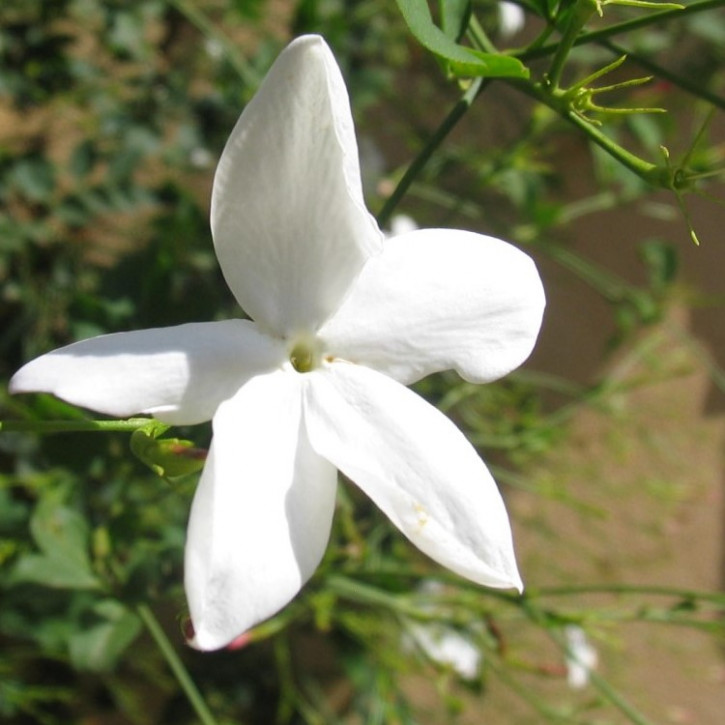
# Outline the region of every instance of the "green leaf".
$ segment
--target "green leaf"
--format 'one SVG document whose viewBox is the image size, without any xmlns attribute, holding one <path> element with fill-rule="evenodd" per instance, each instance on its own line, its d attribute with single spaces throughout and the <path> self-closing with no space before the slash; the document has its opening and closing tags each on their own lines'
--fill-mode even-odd
<svg viewBox="0 0 725 725">
<path fill-rule="evenodd" d="M 69 643 L 70 658 L 77 669 L 105 672 L 112 670 L 120 657 L 138 635 L 142 627 L 141 621 L 134 613 L 115 600 L 106 600 L 101 602 L 94 608 L 96 613 L 104 618 L 99 623 L 71 636 Z"/>
<path fill-rule="evenodd" d="M 87 546 L 89 529 L 84 517 L 77 511 L 58 502 L 55 496 L 47 496 L 42 499 L 36 509 L 30 523 L 31 534 L 39 548 L 49 556 L 83 562 L 88 562 Z"/>
<path fill-rule="evenodd" d="M 50 556 L 34 554 L 28 554 L 19 558 L 9 578 L 9 584 L 29 583 L 37 584 L 52 588 L 65 589 L 95 589 L 99 587 L 99 582 L 86 566 L 82 565 L 75 561 Z"/>
<path fill-rule="evenodd" d="M 55 588 L 80 589 L 89 589 L 98 588 L 100 584 L 93 572 L 88 552 L 88 542 L 89 532 L 87 523 L 80 513 L 60 503 L 56 496 L 47 496 L 40 501 L 30 522 L 30 531 L 42 554 L 30 554 L 20 557 L 10 577 L 11 583 L 34 583 Z"/>
<path fill-rule="evenodd" d="M 530 72 L 518 59 L 502 54 L 489 54 L 459 45 L 434 24 L 426 0 L 395 0 L 411 32 L 423 46 L 445 62 L 450 72 L 459 77 L 499 77 L 528 78 Z"/>
<path fill-rule="evenodd" d="M 22 159 L 15 165 L 13 179 L 20 192 L 33 202 L 48 202 L 55 188 L 55 168 L 47 159 L 34 155 Z"/>
</svg>

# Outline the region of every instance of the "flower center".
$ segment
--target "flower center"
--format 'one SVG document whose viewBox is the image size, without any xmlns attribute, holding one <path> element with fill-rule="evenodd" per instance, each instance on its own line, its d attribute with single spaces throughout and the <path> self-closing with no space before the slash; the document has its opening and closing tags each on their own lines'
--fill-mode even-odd
<svg viewBox="0 0 725 725">
<path fill-rule="evenodd" d="M 295 342 L 291 349 L 289 357 L 291 363 L 293 367 L 297 372 L 302 373 L 310 372 L 319 366 L 322 356 L 322 351 L 319 342 L 313 338 L 303 338 Z"/>
</svg>

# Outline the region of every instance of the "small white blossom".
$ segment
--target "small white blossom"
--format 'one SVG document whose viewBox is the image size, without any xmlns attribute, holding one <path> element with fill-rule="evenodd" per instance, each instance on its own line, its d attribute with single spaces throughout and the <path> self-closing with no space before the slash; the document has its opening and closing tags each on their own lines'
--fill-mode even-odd
<svg viewBox="0 0 725 725">
<path fill-rule="evenodd" d="M 206 148 L 197 146 L 190 151 L 189 160 L 192 166 L 199 169 L 204 169 L 209 167 L 213 164 L 214 159 L 210 151 Z"/>
<path fill-rule="evenodd" d="M 390 231 L 389 236 L 396 236 L 417 230 L 419 227 L 413 218 L 404 214 L 395 214 L 390 221 Z"/>
<path fill-rule="evenodd" d="M 499 17 L 499 29 L 500 35 L 504 38 L 509 38 L 515 35 L 522 30 L 525 24 L 525 14 L 521 6 L 515 3 L 503 0 L 498 3 Z"/>
<path fill-rule="evenodd" d="M 224 54 L 224 48 L 222 43 L 217 38 L 207 37 L 204 43 L 204 49 L 209 57 L 215 60 L 220 60 Z"/>
<path fill-rule="evenodd" d="M 191 509 L 185 555 L 185 585 L 197 648 L 219 649 L 287 604 L 314 572 L 328 544 L 339 470 L 356 483 L 416 546 L 444 566 L 482 585 L 521 588 L 508 518 L 495 482 L 473 447 L 448 418 L 404 386 L 431 373 L 452 368 L 470 382 L 483 383 L 504 375 L 527 359 L 538 333 L 545 301 L 541 283 L 532 259 L 504 241 L 468 232 L 434 229 L 414 231 L 386 240 L 364 204 L 356 143 L 346 87 L 331 51 L 319 36 L 305 36 L 293 42 L 280 56 L 232 131 L 215 173 L 211 204 L 211 224 L 216 254 L 229 287 L 251 320 L 237 319 L 107 335 L 75 343 L 27 363 L 11 380 L 11 392 L 50 392 L 70 402 L 120 418 L 145 413 L 171 424 L 188 425 L 213 420 L 213 439 Z"/>
<path fill-rule="evenodd" d="M 596 650 L 589 641 L 583 629 L 576 625 L 568 625 L 564 630 L 565 639 L 567 650 L 566 662 L 567 668 L 567 679 L 569 686 L 573 689 L 581 689 L 589 685 L 590 674 L 596 667 L 598 663 L 598 655 Z"/>
<path fill-rule="evenodd" d="M 405 631 L 403 646 L 408 650 L 414 646 L 420 648 L 432 661 L 448 667 L 464 680 L 475 680 L 479 674 L 484 656 L 473 640 L 473 632 L 466 633 L 439 622 L 409 622 Z M 444 591 L 443 586 L 435 580 L 425 580 L 418 589 L 431 597 L 440 596 Z M 425 608 L 430 611 L 435 611 L 435 603 Z"/>
<path fill-rule="evenodd" d="M 421 648 L 430 659 L 441 665 L 448 666 L 460 677 L 465 680 L 475 680 L 479 674 L 483 658 L 480 649 L 472 642 L 471 638 L 450 627 L 437 624 L 416 624 L 410 626 L 408 633 L 417 646 Z"/>
</svg>

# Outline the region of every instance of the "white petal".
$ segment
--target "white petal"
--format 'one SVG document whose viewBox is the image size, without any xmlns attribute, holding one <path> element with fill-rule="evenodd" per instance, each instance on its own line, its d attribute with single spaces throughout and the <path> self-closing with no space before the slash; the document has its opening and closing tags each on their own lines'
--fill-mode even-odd
<svg viewBox="0 0 725 725">
<path fill-rule="evenodd" d="M 419 230 L 387 240 L 382 254 L 369 261 L 341 309 L 319 332 L 327 348 L 339 357 L 374 368 L 408 384 L 436 371 L 453 369 L 470 382 L 487 382 L 503 376 L 521 364 L 530 354 L 539 331 L 545 302 L 542 285 L 533 261 L 520 250 L 501 240 L 469 232 L 450 230 Z"/>
<path fill-rule="evenodd" d="M 301 416 L 300 375 L 279 371 L 250 380 L 234 398 L 222 404 L 213 420 L 214 434 L 209 456 L 192 505 L 186 546 L 185 583 L 195 637 L 193 644 L 203 650 L 220 648 L 288 603 L 312 574 L 322 558 L 329 536 L 335 500 L 337 470 L 311 449 Z"/>
<path fill-rule="evenodd" d="M 305 393 L 305 417 L 312 447 L 363 489 L 400 530 L 422 551 L 446 567 L 467 578 L 488 586 L 521 588 L 521 581 L 516 566 L 508 517 L 496 485 L 480 458 L 459 430 L 442 414 L 424 400 L 394 381 L 364 367 L 343 363 L 335 363 L 310 374 Z"/>
<path fill-rule="evenodd" d="M 243 112 L 226 145 L 216 173 L 212 197 L 211 224 L 217 254 L 227 282 L 243 308 L 256 321 L 280 336 L 316 330 L 338 307 L 368 257 L 380 249 L 382 234 L 364 206 L 356 141 L 346 88 L 341 73 L 328 46 L 319 36 L 305 36 L 291 43 L 274 64 L 261 87 Z"/>
<path fill-rule="evenodd" d="M 46 354 L 28 363 L 13 376 L 9 386 L 12 393 L 47 392 L 74 404 L 117 417 L 146 413 L 173 424 L 192 424 L 211 419 L 219 403 L 232 396 L 251 375 L 278 367 L 287 355 L 283 343 L 262 334 L 254 323 L 241 319 L 220 322 L 187 324 L 179 326 L 105 335 L 81 341 Z"/>
</svg>

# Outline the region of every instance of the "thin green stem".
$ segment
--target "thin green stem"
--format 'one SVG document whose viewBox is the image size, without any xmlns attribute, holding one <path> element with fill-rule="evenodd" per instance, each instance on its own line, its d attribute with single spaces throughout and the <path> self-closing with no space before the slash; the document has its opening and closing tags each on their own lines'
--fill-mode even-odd
<svg viewBox="0 0 725 725">
<path fill-rule="evenodd" d="M 187 0 L 166 0 L 170 4 L 204 35 L 215 40 L 223 49 L 225 55 L 244 83 L 251 88 L 257 88 L 260 82 L 260 78 L 254 69 L 239 51 L 237 47 L 231 39 L 219 30 L 203 12 L 191 2 Z"/>
<path fill-rule="evenodd" d="M 627 55 L 628 58 L 658 77 L 667 81 L 689 93 L 704 100 L 721 109 L 725 110 L 725 98 L 711 92 L 705 88 L 699 86 L 683 76 L 672 71 L 650 60 L 642 54 L 626 49 L 610 40 L 600 40 L 596 43 L 617 55 Z"/>
<path fill-rule="evenodd" d="M 146 604 L 141 604 L 136 607 L 137 612 L 159 649 L 186 696 L 203 725 L 218 725 L 216 718 L 213 716 L 200 692 L 197 688 L 190 675 L 150 608 Z"/>
<path fill-rule="evenodd" d="M 531 589 L 526 593 L 529 598 L 543 597 L 580 596 L 584 594 L 603 594 L 640 596 L 645 595 L 671 597 L 682 599 L 700 600 L 720 604 L 725 603 L 725 594 L 696 590 L 682 589 L 675 587 L 644 585 L 636 585 L 616 583 L 612 584 L 589 584 Z"/>
<path fill-rule="evenodd" d="M 654 724 L 632 705 L 600 675 L 590 670 L 589 675 L 592 683 L 607 699 L 615 707 L 627 717 L 636 725 L 652 725 Z M 561 650 L 565 655 L 568 651 L 567 646 L 559 632 L 547 621 L 547 616 L 536 607 L 531 600 L 525 597 L 521 602 L 521 609 L 533 623 L 539 625 L 542 629 Z"/>
<path fill-rule="evenodd" d="M 409 188 L 436 150 L 469 109 L 475 99 L 486 87 L 487 81 L 481 78 L 476 78 L 433 134 L 420 152 L 408 167 L 392 193 L 383 206 L 377 217 L 378 224 L 383 227 L 388 223 L 395 209 L 407 192 Z"/>
<path fill-rule="evenodd" d="M 691 4 L 681 9 L 671 9 L 653 13 L 649 13 L 643 16 L 615 24 L 609 27 L 579 35 L 574 42 L 574 47 L 603 40 L 611 37 L 672 19 L 721 7 L 725 4 L 725 0 L 702 0 Z M 559 41 L 538 47 L 524 50 L 516 56 L 521 60 L 525 61 L 547 56 L 556 53 L 559 47 Z"/>
<path fill-rule="evenodd" d="M 609 701 L 636 725 L 654 725 L 653 721 L 643 715 L 632 705 L 600 675 L 594 671 L 590 671 L 589 676 L 592 683 Z"/>
<path fill-rule="evenodd" d="M 485 52 L 494 54 L 499 52 L 486 33 L 485 30 L 478 20 L 475 15 L 472 15 L 469 22 L 468 30 L 468 34 L 472 42 L 476 48 Z"/>
<path fill-rule="evenodd" d="M 505 661 L 501 663 L 499 658 L 488 652 L 485 661 L 485 666 L 495 674 L 503 685 L 509 689 L 546 721 L 575 725 L 582 725 L 582 721 L 578 718 L 559 711 L 549 706 L 543 698 L 538 696 L 533 689 L 519 682 L 510 672 L 511 668 L 510 664 Z"/>
<path fill-rule="evenodd" d="M 41 434 L 68 433 L 77 432 L 132 432 L 149 424 L 152 419 L 148 418 L 133 418 L 125 420 L 80 420 L 58 421 L 16 420 L 0 421 L 0 432 L 31 432 Z"/>
<path fill-rule="evenodd" d="M 622 147 L 607 136 L 594 125 L 571 109 L 564 92 L 552 92 L 551 88 L 546 85 L 533 85 L 517 83 L 517 88 L 548 106 L 586 134 L 590 139 L 623 165 L 648 183 L 661 188 L 672 188 L 667 171 L 652 163 L 644 160 Z"/>
<path fill-rule="evenodd" d="M 567 59 L 580 34 L 582 29 L 589 20 L 597 11 L 598 6 L 595 0 L 576 0 L 576 5 L 572 13 L 568 24 L 560 41 L 558 42 L 550 68 L 546 75 L 548 84 L 554 89 L 558 88 L 562 73 Z"/>
<path fill-rule="evenodd" d="M 340 596 L 356 602 L 376 606 L 381 606 L 401 614 L 410 615 L 419 615 L 419 610 L 406 597 L 393 595 L 376 587 L 364 584 L 359 581 L 338 575 L 334 575 L 327 578 L 327 586 L 329 590 Z"/>
</svg>

